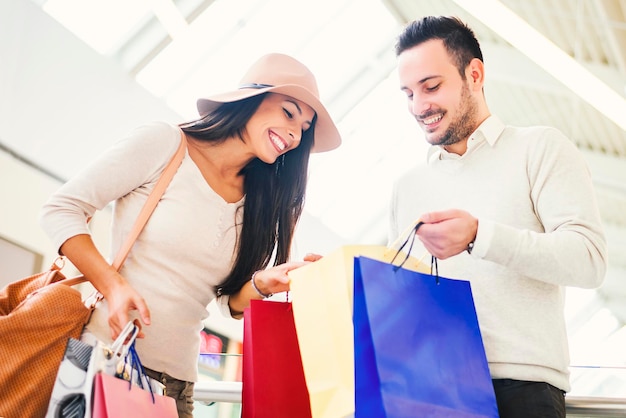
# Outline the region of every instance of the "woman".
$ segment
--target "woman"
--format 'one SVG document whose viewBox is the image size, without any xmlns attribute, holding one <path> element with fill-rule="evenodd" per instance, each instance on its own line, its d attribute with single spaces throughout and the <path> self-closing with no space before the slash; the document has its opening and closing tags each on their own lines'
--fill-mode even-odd
<svg viewBox="0 0 626 418">
<path fill-rule="evenodd" d="M 302 211 L 310 152 L 328 151 L 339 146 L 341 139 L 337 129 L 321 102 L 313 74 L 297 60 L 283 54 L 269 54 L 258 60 L 248 71 L 237 90 L 198 100 L 200 119 L 176 126 L 163 123 L 152 123 L 137 129 L 109 150 L 85 170 L 60 188 L 43 207 L 41 224 L 60 250 L 85 276 L 105 298 L 92 315 L 88 328 L 102 341 L 112 341 L 128 321 L 138 317 L 144 325 L 136 347 L 149 375 L 165 383 L 168 395 L 176 398 L 180 417 L 193 417 L 193 383 L 197 378 L 197 363 L 202 322 L 207 315 L 206 306 L 217 296 L 220 308 L 227 314 L 239 319 L 251 299 L 260 299 L 290 289 L 287 272 L 315 259 L 311 257 L 301 262 L 288 262 L 294 229 Z M 114 200 L 111 250 L 114 255 L 129 231 L 145 199 L 180 142 L 181 128 L 187 141 L 187 155 L 119 272 L 115 271 L 97 250 L 86 226 L 86 219 Z"/>
</svg>

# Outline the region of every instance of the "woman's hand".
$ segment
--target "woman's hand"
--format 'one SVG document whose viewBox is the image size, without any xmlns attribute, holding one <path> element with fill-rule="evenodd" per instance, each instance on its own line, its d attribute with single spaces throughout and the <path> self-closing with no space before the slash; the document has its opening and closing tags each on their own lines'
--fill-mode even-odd
<svg viewBox="0 0 626 418">
<path fill-rule="evenodd" d="M 263 297 L 263 295 L 270 295 L 276 293 L 285 292 L 290 290 L 290 280 L 288 273 L 292 270 L 299 268 L 322 258 L 321 255 L 309 253 L 305 255 L 304 261 L 298 262 L 289 262 L 265 269 L 257 271 L 254 275 L 254 287 L 250 279 L 238 292 L 230 296 L 229 301 L 229 308 L 233 317 L 239 319 L 243 316 L 244 309 L 248 307 L 251 299 L 258 299 Z M 254 288 L 255 285 L 259 292 Z"/>
<path fill-rule="evenodd" d="M 142 323 L 146 325 L 150 325 L 150 312 L 144 300 L 119 273 L 116 269 L 112 267 L 99 252 L 89 234 L 80 234 L 70 238 L 62 244 L 60 250 L 106 299 L 109 306 L 109 324 L 113 340 L 118 336 L 129 320 L 129 311 L 137 310 Z M 137 338 L 143 338 L 144 334 L 140 331 Z"/>
<path fill-rule="evenodd" d="M 314 253 L 307 253 L 304 257 L 304 261 L 312 262 L 317 261 L 323 257 L 324 256 Z"/>
<path fill-rule="evenodd" d="M 111 282 L 116 284 L 109 288 L 104 296 L 108 303 L 109 313 L 108 323 L 111 331 L 111 335 L 113 339 L 117 338 L 130 319 L 129 311 L 137 310 L 141 321 L 135 321 L 140 329 L 137 338 L 143 338 L 144 334 L 141 331 L 141 324 L 150 325 L 150 312 L 145 301 L 132 287 L 127 281 L 118 274 L 118 277 Z"/>
<path fill-rule="evenodd" d="M 290 271 L 308 264 L 311 261 L 304 261 L 300 262 L 288 262 L 256 272 L 254 278 L 254 283 L 259 291 L 266 295 L 288 291 L 290 279 L 288 276 L 289 271 Z"/>
</svg>

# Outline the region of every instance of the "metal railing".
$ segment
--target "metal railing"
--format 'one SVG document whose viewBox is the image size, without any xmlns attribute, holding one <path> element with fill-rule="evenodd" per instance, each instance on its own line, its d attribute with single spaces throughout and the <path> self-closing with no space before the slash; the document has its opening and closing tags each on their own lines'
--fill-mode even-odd
<svg viewBox="0 0 626 418">
<path fill-rule="evenodd" d="M 567 416 L 576 417 L 600 417 L 604 418 L 613 417 L 626 417 L 626 398 L 621 399 L 615 398 L 570 396 L 566 396 L 566 406 Z M 194 397 L 196 401 L 204 403 L 217 403 L 222 402 L 237 403 L 241 403 L 242 399 L 242 382 L 226 381 L 203 381 L 196 383 Z"/>
<path fill-rule="evenodd" d="M 566 396 L 566 410 L 567 416 L 604 417 L 626 417 L 626 398 L 619 399 L 617 398 L 593 397 Z"/>
<path fill-rule="evenodd" d="M 242 382 L 230 381 L 201 381 L 194 384 L 194 400 L 199 402 L 206 403 L 221 402 L 238 403 L 242 403 Z"/>
<path fill-rule="evenodd" d="M 603 418 L 626 417 L 626 367 L 593 366 L 570 366 L 571 371 L 572 391 L 565 396 L 567 417 Z M 213 378 L 222 378 L 222 380 L 201 380 L 195 384 L 194 400 L 205 405 L 216 403 L 237 404 L 242 403 L 242 385 L 240 373 L 242 369 L 242 354 L 210 354 L 201 363 L 210 370 L 221 370 L 221 373 L 213 374 Z"/>
</svg>

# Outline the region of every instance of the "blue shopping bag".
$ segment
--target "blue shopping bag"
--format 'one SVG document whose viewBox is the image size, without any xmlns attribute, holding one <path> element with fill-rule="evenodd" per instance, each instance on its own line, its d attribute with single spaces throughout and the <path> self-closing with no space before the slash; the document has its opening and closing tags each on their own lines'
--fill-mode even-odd
<svg viewBox="0 0 626 418">
<path fill-rule="evenodd" d="M 460 418 L 479 417 L 498 417 L 497 405 L 483 345 L 469 282 L 420 273 L 366 257 L 354 257 L 354 303 L 353 307 L 355 364 L 355 418 L 450 417 Z"/>
</svg>

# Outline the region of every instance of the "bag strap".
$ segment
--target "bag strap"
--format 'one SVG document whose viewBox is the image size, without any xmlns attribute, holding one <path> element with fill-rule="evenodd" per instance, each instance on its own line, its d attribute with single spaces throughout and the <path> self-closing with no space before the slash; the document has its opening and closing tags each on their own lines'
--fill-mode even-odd
<svg viewBox="0 0 626 418">
<path fill-rule="evenodd" d="M 143 206 L 129 234 L 123 244 L 120 248 L 117 255 L 112 264 L 115 269 L 119 270 L 126 259 L 131 249 L 157 205 L 162 196 L 181 164 L 187 149 L 187 143 L 183 131 L 180 130 L 181 140 L 177 150 L 168 163 Z M 67 285 L 72 286 L 86 281 L 83 275 L 64 280 L 63 283 Z"/>
<path fill-rule="evenodd" d="M 134 224 L 132 229 L 124 243 L 120 248 L 117 255 L 112 264 L 115 269 L 119 270 L 127 257 L 130 250 L 143 229 L 162 196 L 178 169 L 186 152 L 186 141 L 183 130 L 180 130 L 181 139 L 179 147 L 162 173 L 154 188 L 148 197 Z"/>
</svg>

